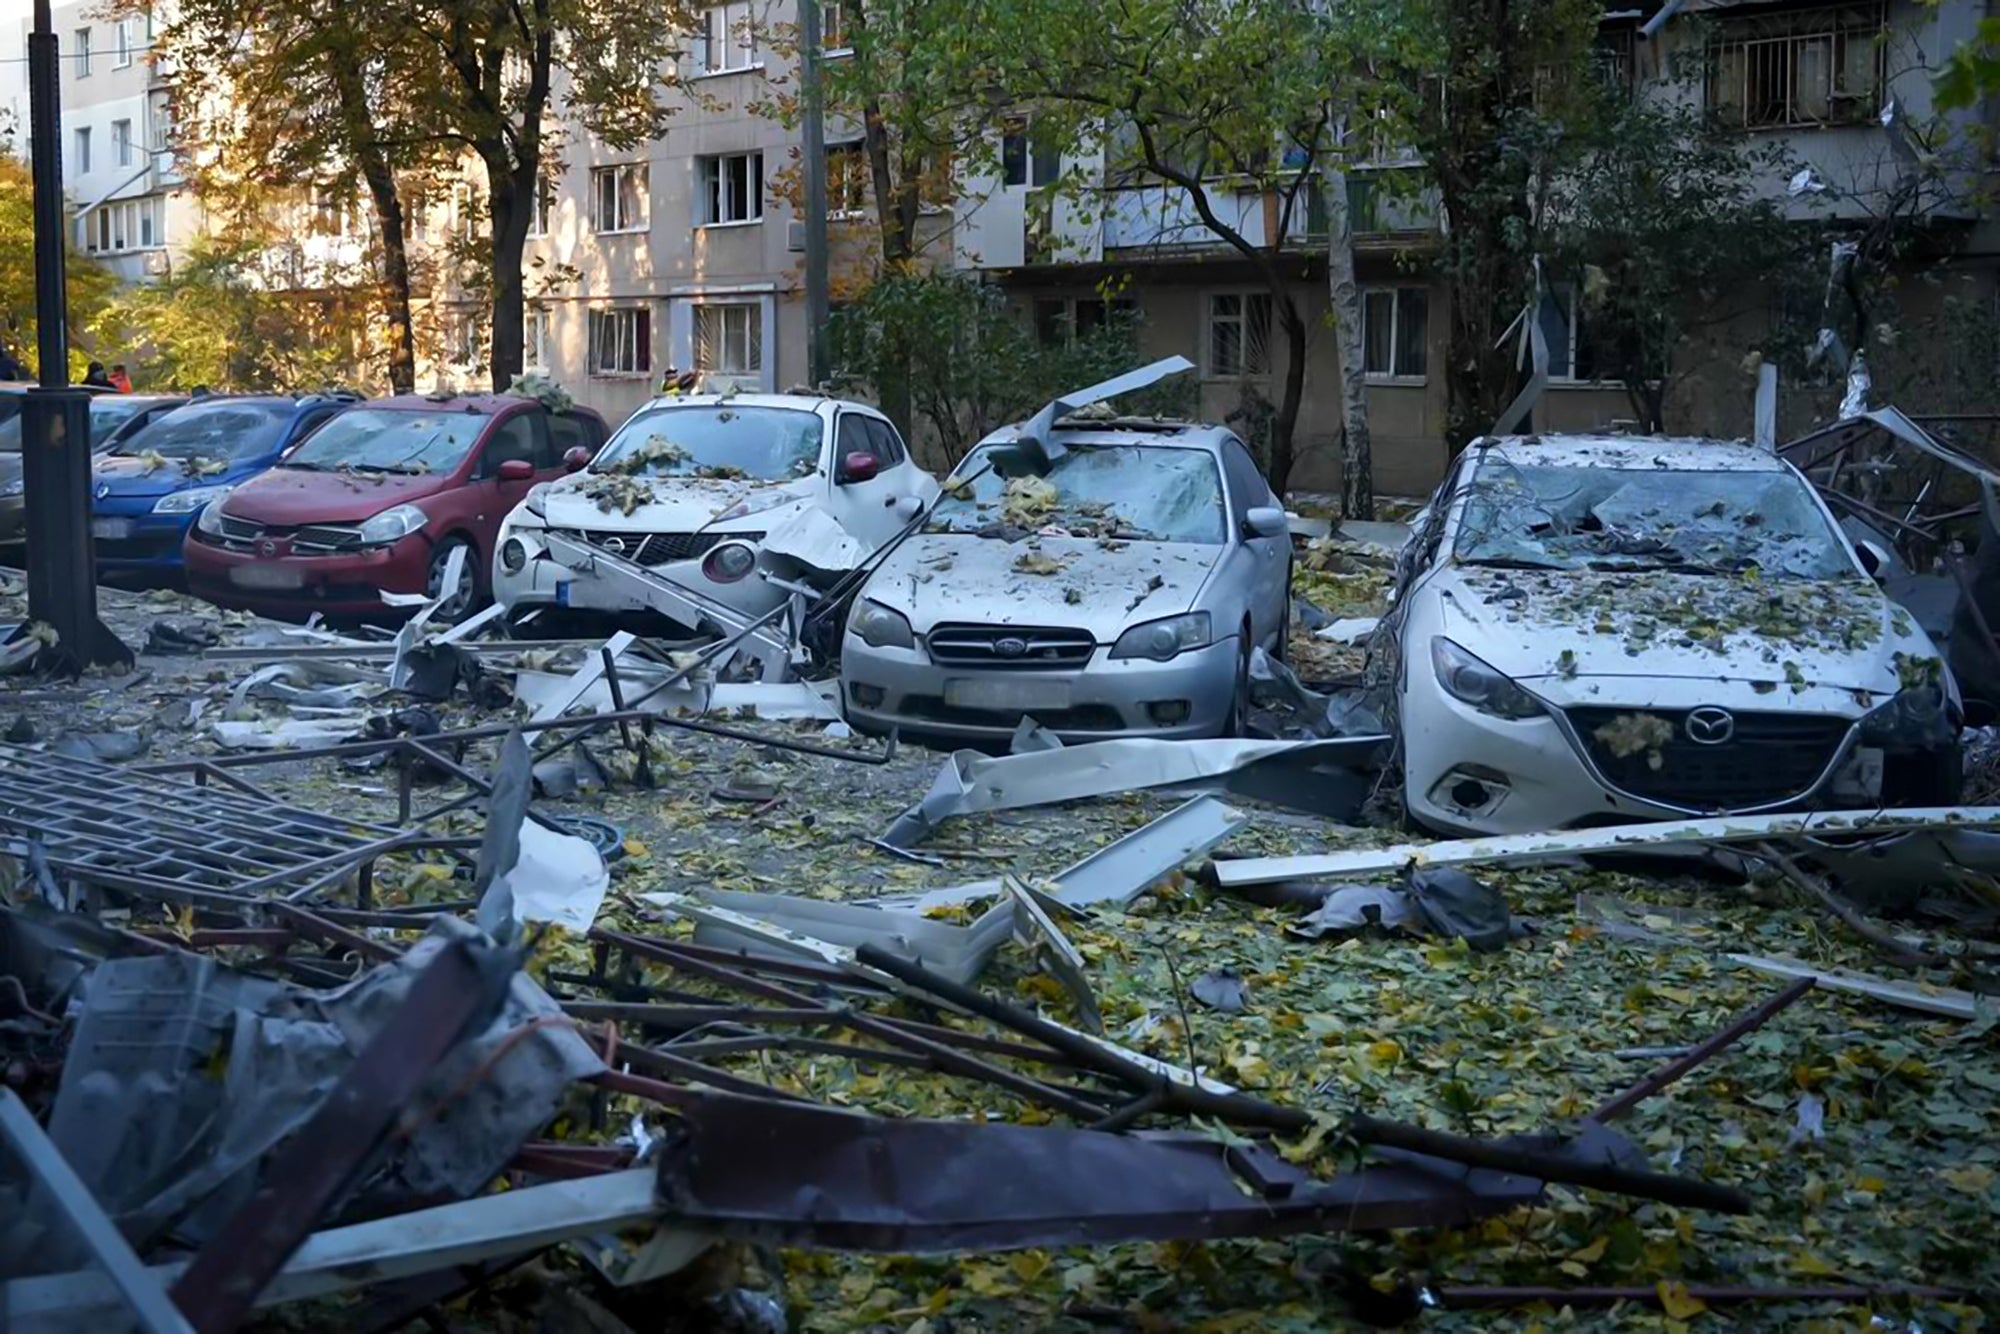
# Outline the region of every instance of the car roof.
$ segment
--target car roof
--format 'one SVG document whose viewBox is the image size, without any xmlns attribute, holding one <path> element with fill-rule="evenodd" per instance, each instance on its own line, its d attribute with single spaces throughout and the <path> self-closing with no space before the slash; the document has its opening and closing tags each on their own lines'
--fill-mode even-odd
<svg viewBox="0 0 2000 1334">
<path fill-rule="evenodd" d="M 742 393 L 731 394 L 704 393 L 700 394 L 662 394 L 649 399 L 639 411 L 660 407 L 706 407 L 723 406 L 756 407 L 814 411 L 828 403 L 880 416 L 880 410 L 869 405 L 849 400 L 834 399 L 829 395 Z"/>
<path fill-rule="evenodd" d="M 1528 436 L 1482 438 L 1470 447 L 1486 457 L 1502 457 L 1515 465 L 1645 470 L 1784 472 L 1790 467 L 1773 452 L 1741 440 L 1727 441 L 1697 437 L 1644 437 L 1577 434 L 1547 434 Z"/>
<path fill-rule="evenodd" d="M 371 408 L 384 408 L 396 411 L 446 411 L 485 415 L 497 415 L 513 407 L 536 404 L 539 400 L 525 395 L 504 393 L 446 393 L 424 394 L 411 393 L 357 401 Z M 593 416 L 599 415 L 594 409 L 578 403 L 572 411 Z"/>
</svg>

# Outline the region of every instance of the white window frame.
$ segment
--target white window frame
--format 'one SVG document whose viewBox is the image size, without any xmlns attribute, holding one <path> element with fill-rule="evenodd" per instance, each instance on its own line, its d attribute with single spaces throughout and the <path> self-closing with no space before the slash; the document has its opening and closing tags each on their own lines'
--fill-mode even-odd
<svg viewBox="0 0 2000 1334">
<path fill-rule="evenodd" d="M 1276 321 L 1275 303 L 1269 292 L 1255 289 L 1235 289 L 1205 292 L 1203 298 L 1201 333 L 1201 373 L 1205 379 L 1233 381 L 1267 379 L 1272 374 Z M 1240 348 L 1245 365 L 1233 370 L 1220 369 L 1214 363 L 1214 329 L 1218 322 L 1235 322 L 1241 327 Z M 1251 344 L 1249 337 L 1251 304 L 1256 301 L 1264 302 L 1266 317 L 1263 345 L 1263 367 L 1255 370 L 1249 368 Z M 1233 316 L 1218 316 L 1216 306 L 1218 300 L 1234 298 L 1240 302 L 1239 313 Z"/>
<path fill-rule="evenodd" d="M 93 170 L 92 155 L 92 134 L 90 125 L 73 127 L 72 142 L 75 174 L 79 176 L 87 175 Z"/>
<path fill-rule="evenodd" d="M 551 310 L 546 306 L 531 303 L 525 308 L 523 323 L 523 371 L 546 372 L 550 369 L 550 356 L 552 340 Z"/>
<path fill-rule="evenodd" d="M 1545 298 L 1557 302 L 1559 311 L 1565 316 L 1566 356 L 1564 363 L 1569 369 L 1563 374 L 1549 374 L 1548 384 L 1553 387 L 1584 389 L 1622 388 L 1622 381 L 1579 377 L 1576 373 L 1579 350 L 1579 310 L 1580 290 L 1578 286 L 1565 284 L 1552 287 L 1545 292 Z M 1550 358 L 1554 361 L 1554 348 Z"/>
<path fill-rule="evenodd" d="M 526 235 L 531 238 L 545 238 L 548 234 L 549 218 L 555 204 L 557 183 L 553 178 L 545 173 L 538 173 L 536 185 L 529 202 L 529 219 Z"/>
<path fill-rule="evenodd" d="M 650 308 L 641 304 L 592 308 L 587 312 L 587 373 L 590 378 L 609 379 L 644 378 L 650 376 L 652 359 L 652 325 Z M 638 333 L 640 319 L 645 320 L 647 331 L 645 358 L 641 360 Z"/>
<path fill-rule="evenodd" d="M 867 157 L 865 140 L 838 141 L 825 144 L 825 158 L 827 165 L 828 217 L 835 220 L 862 218 L 869 216 L 868 200 L 872 190 L 872 169 Z M 844 172 L 841 181 L 836 182 L 832 168 L 837 155 L 842 158 L 853 157 L 860 170 Z M 850 207 L 836 192 L 838 186 L 859 181 L 858 201 Z"/>
<path fill-rule="evenodd" d="M 643 161 L 593 166 L 590 175 L 590 217 L 592 232 L 601 235 L 642 234 L 650 227 L 650 190 L 648 164 Z M 606 200 L 605 185 L 608 181 L 611 189 L 610 198 L 613 216 L 608 227 L 602 210 Z M 628 215 L 628 206 L 639 215 L 635 219 Z M 622 185 L 628 181 L 630 185 L 629 195 Z"/>
<path fill-rule="evenodd" d="M 132 121 L 128 118 L 113 120 L 111 124 L 111 134 L 114 159 L 117 166 L 122 168 L 131 166 L 133 152 Z"/>
<path fill-rule="evenodd" d="M 159 249 L 165 246 L 165 214 L 162 197 L 153 194 L 136 201 L 140 225 L 138 232 L 137 247 L 143 250 Z"/>
<path fill-rule="evenodd" d="M 133 63 L 133 20 L 129 17 L 116 20 L 114 27 L 115 37 L 113 69 L 129 68 Z"/>
<path fill-rule="evenodd" d="M 1063 170 L 1060 152 L 1056 157 L 1054 175 L 1046 179 L 1039 179 L 1036 167 L 1038 157 L 1034 129 L 1034 117 L 1027 115 L 1017 114 L 1005 118 L 1001 125 L 1000 157 L 1001 163 L 1001 185 L 1008 189 L 1036 189 L 1048 187 L 1061 179 Z M 1008 182 L 1005 160 L 1007 139 L 1016 136 L 1021 139 L 1022 167 L 1022 181 Z"/>
<path fill-rule="evenodd" d="M 821 43 L 822 55 L 829 58 L 852 55 L 853 51 L 852 44 L 845 40 L 847 31 L 846 13 L 847 5 L 854 0 L 825 0 L 821 5 Z"/>
<path fill-rule="evenodd" d="M 730 377 L 762 377 L 765 345 L 761 302 L 703 302 L 694 306 L 694 367 L 703 374 Z M 714 325 L 705 338 L 703 327 L 709 321 Z"/>
<path fill-rule="evenodd" d="M 74 76 L 79 79 L 90 77 L 92 70 L 92 29 L 87 26 L 73 30 L 73 46 Z"/>
<path fill-rule="evenodd" d="M 1360 294 L 1363 313 L 1363 332 L 1364 380 L 1370 384 L 1420 386 L 1427 383 L 1429 352 L 1429 313 L 1432 306 L 1429 289 L 1418 284 L 1379 284 L 1363 287 Z M 1399 364 L 1400 328 L 1403 315 L 1403 293 L 1412 291 L 1422 293 L 1425 298 L 1425 371 L 1414 373 L 1407 371 Z M 1388 296 L 1390 301 L 1389 351 L 1392 368 L 1387 372 L 1366 370 L 1367 326 L 1370 297 Z"/>
<path fill-rule="evenodd" d="M 699 157 L 697 164 L 700 180 L 701 219 L 697 226 L 707 228 L 753 225 L 762 222 L 764 186 L 763 153 L 759 151 L 710 155 Z M 732 216 L 733 182 L 729 178 L 739 164 L 744 178 L 742 184 L 745 203 L 750 211 L 742 216 Z"/>
<path fill-rule="evenodd" d="M 703 31 L 696 44 L 697 77 L 714 77 L 764 69 L 762 52 L 757 40 L 754 0 L 726 0 L 725 3 L 711 5 L 703 11 Z M 717 63 L 716 53 L 718 45 L 723 51 L 722 63 Z"/>
</svg>

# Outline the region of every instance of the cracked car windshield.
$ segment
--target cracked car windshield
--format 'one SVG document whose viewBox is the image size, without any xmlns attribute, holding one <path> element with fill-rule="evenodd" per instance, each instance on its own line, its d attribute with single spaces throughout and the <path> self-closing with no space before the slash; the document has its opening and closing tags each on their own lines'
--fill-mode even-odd
<svg viewBox="0 0 2000 1334">
<path fill-rule="evenodd" d="M 934 512 L 928 531 L 1003 536 L 1025 530 L 1051 536 L 1112 538 L 1220 545 L 1226 534 L 1219 476 L 1212 456 L 1200 450 L 1139 446 L 1073 446 L 1045 474 L 1004 478 L 996 468 L 950 488 Z M 966 478 L 980 472 L 991 458 L 990 448 L 970 455 L 956 472 Z"/>
<path fill-rule="evenodd" d="M 1523 465 L 1497 459 L 1484 464 L 1470 490 L 1453 550 L 1459 563 L 1499 567 L 1605 571 L 1654 570 L 1733 574 L 1752 569 L 1777 578 L 1836 579 L 1855 576 L 1855 570 L 1803 481 L 1785 471 L 1653 470 Z"/>
<path fill-rule="evenodd" d="M 129 457 L 155 455 L 172 460 L 231 460 L 252 458 L 275 447 L 284 418 L 278 408 L 269 405 L 244 403 L 220 403 L 185 407 L 142 430 L 119 446 L 115 453 Z"/>
<path fill-rule="evenodd" d="M 776 407 L 666 407 L 641 413 L 626 424 L 593 468 L 593 472 L 658 477 L 733 478 L 778 482 L 810 476 L 819 468 L 823 425 L 816 413 Z"/>
<path fill-rule="evenodd" d="M 326 423 L 284 461 L 284 467 L 312 471 L 349 470 L 421 474 L 453 472 L 492 420 L 486 414 L 356 409 L 342 413 Z"/>
</svg>

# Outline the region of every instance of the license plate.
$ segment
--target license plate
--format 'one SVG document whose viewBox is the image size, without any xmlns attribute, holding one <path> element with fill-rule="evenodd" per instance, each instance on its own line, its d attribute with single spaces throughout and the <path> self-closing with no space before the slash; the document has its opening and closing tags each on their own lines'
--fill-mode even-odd
<svg viewBox="0 0 2000 1334">
<path fill-rule="evenodd" d="M 1071 705 L 1071 685 L 1067 681 L 1039 679 L 962 678 L 946 680 L 943 693 L 947 704 L 954 707 L 1006 710 L 1066 709 Z"/>
<path fill-rule="evenodd" d="M 113 541 L 121 541 L 131 538 L 135 526 L 134 521 L 128 518 L 93 518 L 90 529 L 94 538 Z"/>
<path fill-rule="evenodd" d="M 231 583 L 238 587 L 267 590 L 295 590 L 303 587 L 304 582 L 303 573 L 290 567 L 275 565 L 244 565 L 232 567 L 229 575 Z"/>
</svg>

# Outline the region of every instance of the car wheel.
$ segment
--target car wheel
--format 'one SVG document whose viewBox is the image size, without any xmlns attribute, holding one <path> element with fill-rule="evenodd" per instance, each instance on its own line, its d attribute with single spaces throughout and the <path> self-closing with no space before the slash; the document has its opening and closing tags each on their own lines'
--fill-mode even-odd
<svg viewBox="0 0 2000 1334">
<path fill-rule="evenodd" d="M 482 600 L 477 562 L 478 551 L 464 538 L 452 537 L 440 542 L 434 550 L 428 573 L 426 591 L 428 596 L 436 598 L 442 585 L 447 565 L 454 550 L 462 549 L 466 552 L 463 572 L 455 595 L 449 601 L 439 605 L 432 620 L 454 624 L 462 620 L 479 606 Z"/>
<path fill-rule="evenodd" d="M 1239 639 L 1239 651 L 1234 692 L 1224 735 L 1232 737 L 1244 737 L 1249 735 L 1248 730 L 1251 697 L 1250 692 L 1250 671 L 1253 646 L 1251 624 L 1246 621 L 1241 628 Z"/>
</svg>

